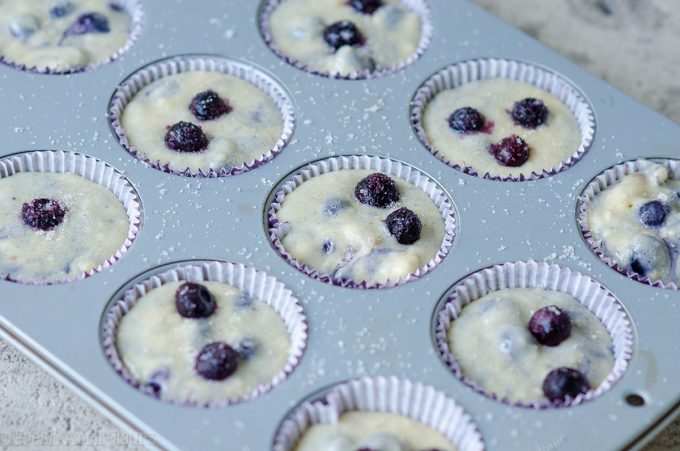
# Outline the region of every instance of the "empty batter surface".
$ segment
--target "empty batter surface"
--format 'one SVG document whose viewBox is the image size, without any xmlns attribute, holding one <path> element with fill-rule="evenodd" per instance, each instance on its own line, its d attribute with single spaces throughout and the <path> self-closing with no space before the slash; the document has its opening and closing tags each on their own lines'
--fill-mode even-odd
<svg viewBox="0 0 680 451">
<path fill-rule="evenodd" d="M 416 53 L 421 35 L 422 24 L 420 15 L 407 7 L 400 0 L 390 0 L 363 2 L 358 0 L 353 3 L 377 3 L 382 5 L 371 13 L 362 13 L 353 8 L 347 0 L 283 0 L 270 15 L 270 28 L 274 46 L 285 55 L 306 65 L 311 70 L 332 74 L 348 75 L 360 71 L 394 67 Z M 360 35 L 349 33 L 346 29 L 337 31 L 351 42 L 360 41 L 354 44 L 331 46 L 324 37 L 324 33 L 330 25 L 346 20 L 352 23 Z"/>
<path fill-rule="evenodd" d="M 445 451 L 454 451 L 455 449 L 447 439 L 439 432 L 421 423 L 404 416 L 394 414 L 362 411 L 353 411 L 342 414 L 337 423 L 329 424 L 317 424 L 311 427 L 306 431 L 295 449 L 297 451 L 355 451 L 361 449 L 365 449 L 385 451 L 428 451 L 432 450 Z"/>
<path fill-rule="evenodd" d="M 0 203 L 3 207 L 0 211 L 0 273 L 16 280 L 49 282 L 78 277 L 104 263 L 123 246 L 128 235 L 129 221 L 126 211 L 117 197 L 105 187 L 74 174 L 24 172 L 0 179 Z M 24 205 L 30 206 L 35 199 L 50 199 L 59 203 L 63 216 L 58 214 L 59 222 L 54 215 L 46 219 L 54 226 L 49 231 L 27 225 L 23 218 Z M 39 219 L 34 211 L 32 218 L 45 224 L 45 218 Z"/>
<path fill-rule="evenodd" d="M 130 35 L 132 23 L 131 17 L 121 4 L 111 0 L 1 0 L 0 5 L 0 54 L 11 62 L 41 69 L 51 69 L 62 70 L 104 61 L 124 46 Z"/>
<path fill-rule="evenodd" d="M 597 195 L 588 207 L 587 214 L 588 225 L 593 238 L 613 261 L 632 272 L 651 279 L 677 283 L 680 279 L 680 267 L 677 263 L 678 255 L 680 251 L 680 182 L 669 178 L 668 169 L 663 165 L 650 162 L 641 172 L 627 175 L 618 183 Z"/>
<path fill-rule="evenodd" d="M 423 126 L 433 148 L 439 152 L 445 161 L 465 167 L 470 167 L 480 175 L 503 176 L 527 176 L 557 167 L 579 149 L 581 136 L 577 121 L 565 104 L 549 93 L 530 84 L 513 80 L 498 78 L 467 83 L 452 89 L 439 92 L 426 107 L 423 117 Z M 528 160 L 520 166 L 513 167 L 500 164 L 489 151 L 490 146 L 512 135 L 516 135 L 527 143 L 530 149 Z M 515 123 L 511 114 L 515 103 L 527 98 L 540 99 L 548 110 L 547 120 L 543 124 L 531 129 Z M 474 133 L 458 133 L 449 126 L 449 118 L 455 110 L 468 106 L 479 111 L 486 119 L 484 129 Z"/>
<path fill-rule="evenodd" d="M 177 170 L 189 169 L 193 171 L 237 167 L 252 163 L 272 149 L 283 133 L 283 119 L 280 110 L 269 96 L 253 85 L 237 77 L 218 72 L 191 71 L 161 78 L 145 87 L 131 100 L 122 113 L 121 123 L 130 145 L 135 147 L 144 157 Z M 167 147 L 166 138 L 169 128 L 180 121 L 192 124 L 201 128 L 207 140 L 207 148 L 196 151 L 180 151 Z M 193 100 L 199 93 L 215 92 L 229 108 L 228 112 L 223 112 L 216 119 L 200 120 L 190 109 Z"/>
<path fill-rule="evenodd" d="M 484 392 L 512 402 L 531 403 L 542 403 L 547 401 L 542 390 L 543 381 L 549 372 L 559 367 L 573 368 L 584 375 L 593 389 L 599 386 L 612 370 L 614 362 L 613 345 L 610 335 L 597 317 L 575 299 L 564 293 L 534 288 L 500 289 L 472 302 L 463 308 L 459 317 L 453 321 L 448 332 L 449 348 L 465 376 L 479 386 Z M 534 312 L 549 305 L 555 305 L 569 315 L 572 325 L 570 337 L 554 347 L 539 344 L 529 331 L 528 325 Z"/>
<path fill-rule="evenodd" d="M 152 390 L 162 399 L 182 403 L 216 403 L 238 399 L 249 394 L 259 386 L 268 383 L 283 370 L 288 359 L 291 341 L 284 322 L 275 310 L 260 300 L 251 298 L 244 292 L 228 284 L 216 282 L 198 282 L 209 290 L 218 306 L 210 316 L 203 318 L 187 318 L 179 315 L 175 301 L 176 291 L 182 283 L 172 282 L 153 289 L 140 298 L 134 306 L 121 320 L 117 335 L 117 346 L 121 359 L 134 378 Z M 236 371 L 224 380 L 210 380 L 203 377 L 196 371 L 196 360 L 199 353 L 207 344 L 224 341 L 240 354 Z"/>
<path fill-rule="evenodd" d="M 351 280 L 355 282 L 384 283 L 389 280 L 394 282 L 414 272 L 434 258 L 443 242 L 445 229 L 441 213 L 426 193 L 417 187 L 397 177 L 391 177 L 397 185 L 400 195 L 400 201 L 386 208 L 380 208 L 359 202 L 355 196 L 355 188 L 358 182 L 374 172 L 367 170 L 340 170 L 310 178 L 285 197 L 277 216 L 283 224 L 283 247 L 294 259 L 324 274 L 332 275 L 334 279 Z M 420 237 L 414 244 L 400 244 L 386 228 L 385 221 L 388 215 L 404 206 L 416 213 L 422 224 Z"/>
</svg>

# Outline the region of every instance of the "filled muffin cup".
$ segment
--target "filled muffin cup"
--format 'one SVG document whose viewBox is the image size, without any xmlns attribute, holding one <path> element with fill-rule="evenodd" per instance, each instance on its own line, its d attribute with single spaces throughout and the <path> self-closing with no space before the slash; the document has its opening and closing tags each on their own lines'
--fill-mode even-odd
<svg viewBox="0 0 680 451">
<path fill-rule="evenodd" d="M 465 384 L 484 396 L 516 407 L 540 409 L 572 407 L 598 397 L 614 386 L 623 376 L 629 365 L 633 351 L 633 334 L 631 320 L 621 303 L 607 288 L 588 276 L 559 265 L 529 260 L 495 265 L 472 273 L 456 283 L 448 290 L 435 309 L 433 329 L 434 340 L 440 356 L 447 367 Z M 512 401 L 487 391 L 475 381 L 465 375 L 450 348 L 448 340 L 448 331 L 465 307 L 476 300 L 495 291 L 513 288 L 537 288 L 564 293 L 571 296 L 584 306 L 602 323 L 612 339 L 614 359 L 614 365 L 606 379 L 597 387 L 575 397 L 567 397 L 566 401 L 551 403 L 547 401 L 540 403 L 531 403 Z"/>
<path fill-rule="evenodd" d="M 308 325 L 307 320 L 299 301 L 285 285 L 263 271 L 238 263 L 207 260 L 182 262 L 163 266 L 139 275 L 137 281 L 121 289 L 109 302 L 102 316 L 100 327 L 100 338 L 103 351 L 110 365 L 125 381 L 146 395 L 171 403 L 195 407 L 214 408 L 246 402 L 263 395 L 282 383 L 295 368 L 302 357 L 306 346 Z M 261 300 L 275 311 L 283 322 L 291 340 L 286 364 L 270 382 L 258 386 L 250 392 L 238 398 L 219 399 L 203 404 L 189 400 L 183 401 L 160 398 L 153 390 L 142 381 L 138 380 L 126 366 L 120 355 L 117 345 L 117 335 L 122 318 L 136 305 L 140 298 L 150 291 L 165 284 L 179 281 L 194 282 L 215 282 L 224 283 L 243 291 L 250 297 Z"/>
<path fill-rule="evenodd" d="M 595 198 L 601 193 L 621 181 L 625 176 L 642 171 L 649 166 L 650 162 L 661 164 L 668 170 L 670 180 L 680 180 L 680 161 L 666 158 L 653 158 L 651 159 L 637 159 L 616 165 L 604 171 L 589 182 L 578 199 L 577 208 L 577 219 L 583 238 L 596 256 L 611 268 L 630 279 L 647 285 L 674 290 L 679 290 L 677 283 L 660 280 L 656 280 L 633 271 L 619 264 L 608 255 L 602 242 L 596 241 L 591 232 L 588 223 L 588 209 Z"/>
<path fill-rule="evenodd" d="M 132 155 L 155 169 L 172 174 L 190 177 L 217 177 L 235 175 L 254 169 L 268 162 L 282 152 L 292 137 L 295 126 L 295 117 L 292 99 L 285 89 L 273 78 L 248 63 L 217 55 L 187 54 L 162 59 L 142 67 L 123 80 L 114 92 L 108 106 L 108 116 L 111 129 L 119 143 Z M 245 161 L 240 164 L 229 167 L 202 169 L 197 170 L 186 167 L 174 167 L 166 162 L 152 160 L 130 143 L 122 122 L 122 115 L 129 102 L 144 88 L 154 82 L 168 76 L 194 71 L 223 73 L 240 79 L 252 85 L 269 97 L 280 111 L 283 125 L 281 133 L 273 147 L 267 149 L 259 156 L 251 161 Z"/>
<path fill-rule="evenodd" d="M 486 448 L 476 425 L 468 413 L 452 399 L 432 387 L 406 379 L 399 379 L 395 377 L 369 377 L 336 384 L 313 395 L 304 400 L 290 412 L 278 427 L 272 447 L 273 451 L 292 451 L 306 431 L 314 425 L 336 423 L 342 414 L 353 411 L 386 413 L 404 416 L 440 432 L 454 446 L 461 451 L 480 451 Z"/>
<path fill-rule="evenodd" d="M 18 280 L 10 274 L 0 274 L 0 278 L 10 281 L 29 284 L 47 285 L 65 283 L 91 276 L 110 267 L 120 259 L 132 245 L 139 231 L 142 221 L 142 206 L 140 198 L 137 192 L 130 182 L 116 169 L 104 162 L 95 158 L 74 152 L 54 151 L 35 151 L 33 152 L 24 152 L 4 157 L 0 161 L 0 178 L 10 177 L 18 173 L 26 172 L 37 173 L 70 173 L 78 175 L 89 181 L 105 187 L 114 194 L 121 203 L 127 215 L 129 226 L 126 239 L 118 250 L 107 259 L 96 266 L 76 277 L 66 277 L 55 280 Z"/>
<path fill-rule="evenodd" d="M 140 36 L 144 25 L 145 16 L 141 0 L 118 0 L 114 3 L 122 8 L 124 12 L 130 16 L 131 24 L 130 33 L 124 45 L 117 50 L 111 55 L 102 60 L 85 65 L 71 66 L 63 68 L 30 66 L 10 59 L 0 53 L 0 63 L 7 65 L 20 70 L 33 73 L 59 75 L 64 75 L 94 70 L 110 63 L 120 58 L 130 49 Z"/>
<path fill-rule="evenodd" d="M 352 155 L 327 158 L 308 164 L 286 176 L 270 196 L 266 213 L 266 225 L 270 241 L 279 254 L 291 265 L 311 278 L 342 287 L 362 289 L 376 289 L 394 287 L 423 277 L 440 264 L 447 255 L 455 239 L 457 224 L 457 216 L 453 203 L 448 195 L 432 178 L 409 165 L 399 161 L 376 156 Z M 441 245 L 432 259 L 412 273 L 395 280 L 389 280 L 384 283 L 362 281 L 358 282 L 350 279 L 342 279 L 320 271 L 295 259 L 286 249 L 282 241 L 287 232 L 287 224 L 276 215 L 281 210 L 285 197 L 311 178 L 336 171 L 345 170 L 364 170 L 379 171 L 410 183 L 427 194 L 438 210 L 444 222 L 444 235 Z"/>
<path fill-rule="evenodd" d="M 534 180 L 552 176 L 566 170 L 578 162 L 587 151 L 592 143 L 595 131 L 595 118 L 592 108 L 584 95 L 569 81 L 557 72 L 532 63 L 509 59 L 485 58 L 464 61 L 447 66 L 431 76 L 417 89 L 410 103 L 410 117 L 415 134 L 423 145 L 433 154 L 449 166 L 468 174 L 486 179 L 501 181 L 521 181 Z M 533 171 L 529 174 L 521 174 L 517 176 L 508 175 L 504 176 L 481 173 L 470 166 L 446 159 L 442 152 L 433 146 L 423 125 L 423 118 L 428 105 L 440 92 L 456 88 L 469 83 L 491 79 L 508 79 L 530 84 L 548 93 L 563 103 L 573 115 L 576 120 L 581 135 L 579 145 L 569 157 L 553 167 L 545 168 L 539 172 Z"/>
<path fill-rule="evenodd" d="M 261 36 L 271 51 L 286 63 L 296 68 L 318 76 L 337 79 L 352 80 L 373 79 L 392 74 L 401 70 L 418 60 L 428 48 L 432 38 L 433 28 L 430 8 L 424 0 L 399 0 L 406 8 L 418 14 L 421 20 L 421 32 L 416 51 L 405 59 L 393 66 L 372 70 L 363 70 L 345 74 L 325 72 L 312 68 L 307 64 L 288 55 L 276 46 L 270 29 L 270 16 L 277 7 L 287 0 L 263 0 L 258 11 L 258 20 Z"/>
</svg>

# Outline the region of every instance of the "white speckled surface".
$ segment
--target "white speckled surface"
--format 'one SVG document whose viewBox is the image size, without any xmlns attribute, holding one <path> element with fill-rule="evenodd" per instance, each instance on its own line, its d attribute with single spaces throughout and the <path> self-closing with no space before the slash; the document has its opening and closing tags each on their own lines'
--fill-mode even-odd
<svg viewBox="0 0 680 451">
<path fill-rule="evenodd" d="M 680 79 L 676 76 L 680 63 L 680 52 L 675 51 L 680 44 L 680 9 L 673 0 L 567 0 L 559 2 L 547 2 L 540 0 L 475 0 L 481 5 L 572 59 L 579 64 L 667 116 L 680 124 Z M 57 450 L 142 449 L 139 441 L 124 434 L 59 383 L 24 358 L 14 349 L 0 341 L 0 450 L 43 449 Z M 680 420 L 677 420 L 646 447 L 644 451 L 680 450 Z"/>
</svg>

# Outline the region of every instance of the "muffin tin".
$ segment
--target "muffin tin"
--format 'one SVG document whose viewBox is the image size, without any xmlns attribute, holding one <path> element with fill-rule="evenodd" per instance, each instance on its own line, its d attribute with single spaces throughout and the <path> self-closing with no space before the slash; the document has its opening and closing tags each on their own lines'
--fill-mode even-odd
<svg viewBox="0 0 680 451">
<path fill-rule="evenodd" d="M 324 386 L 360 376 L 395 376 L 430 385 L 456 401 L 474 420 L 488 449 L 614 449 L 639 447 L 673 418 L 679 405 L 680 337 L 677 326 L 679 291 L 640 284 L 612 270 L 591 252 L 576 223 L 577 199 L 591 179 L 616 163 L 641 157 L 675 157 L 680 149 L 680 128 L 527 37 L 463 0 L 429 0 L 433 19 L 432 41 L 422 57 L 401 71 L 374 80 L 354 81 L 318 77 L 286 64 L 269 50 L 258 29 L 258 3 L 202 0 L 197 2 L 144 0 L 145 25 L 135 45 L 120 59 L 85 74 L 39 75 L 4 66 L 0 67 L 0 122 L 3 132 L 2 156 L 25 150 L 71 150 L 99 158 L 125 173 L 141 196 L 143 221 L 135 242 L 116 265 L 88 278 L 63 285 L 37 286 L 3 281 L 0 288 L 0 334 L 126 430 L 148 439 L 147 444 L 164 449 L 270 450 L 277 427 L 295 404 Z M 246 403 L 210 409 L 173 405 L 150 398 L 129 385 L 109 366 L 100 341 L 100 322 L 113 295 L 153 268 L 167 269 L 189 259 L 218 259 L 247 264 L 277 278 L 302 302 L 309 326 L 307 348 L 298 367 L 274 390 Z M 544 410 L 514 407 L 482 396 L 458 380 L 441 361 L 435 348 L 433 316 L 439 300 L 455 282 L 488 265 L 529 259 L 557 263 L 590 276 L 610 290 L 622 303 L 634 324 L 633 355 L 624 377 L 602 396 L 575 407 Z M 458 231 L 447 258 L 425 276 L 397 287 L 373 290 L 342 288 L 309 278 L 285 262 L 270 245 L 266 228 L 267 198 L 286 174 L 308 162 L 338 154 L 378 155 L 406 162 L 438 181 L 451 197 L 457 211 Z M 111 132 L 106 115 L 108 101 L 117 85 L 140 66 L 168 56 L 194 52 L 218 54 L 248 62 L 278 80 L 293 98 L 297 128 L 288 146 L 275 159 L 247 173 L 211 179 L 177 176 L 152 169 L 125 152 Z M 483 56 L 531 61 L 559 72 L 583 92 L 595 111 L 596 133 L 589 151 L 572 167 L 551 177 L 521 182 L 494 182 L 453 170 L 432 155 L 416 137 L 409 119 L 409 103 L 421 83 L 446 65 Z"/>
</svg>

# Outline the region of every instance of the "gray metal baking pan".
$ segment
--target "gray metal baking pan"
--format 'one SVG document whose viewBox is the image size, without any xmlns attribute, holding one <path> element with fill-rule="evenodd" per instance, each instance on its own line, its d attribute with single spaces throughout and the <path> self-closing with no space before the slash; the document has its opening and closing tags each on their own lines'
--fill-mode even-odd
<svg viewBox="0 0 680 451">
<path fill-rule="evenodd" d="M 3 155 L 31 149 L 73 150 L 103 159 L 124 172 L 140 191 L 145 221 L 133 246 L 113 268 L 74 283 L 52 286 L 34 286 L 0 282 L 0 323 L 2 335 L 126 430 L 149 436 L 149 446 L 170 449 L 269 450 L 277 425 L 296 402 L 327 384 L 363 375 L 396 375 L 430 384 L 450 395 L 474 417 L 489 450 L 611 449 L 638 448 L 673 418 L 680 402 L 680 330 L 675 326 L 680 312 L 680 292 L 655 288 L 627 279 L 603 264 L 583 242 L 575 220 L 576 200 L 584 186 L 601 171 L 621 161 L 643 156 L 670 157 L 680 155 L 680 128 L 506 24 L 462 0 L 429 0 L 434 22 L 433 41 L 421 59 L 396 74 L 374 80 L 348 81 L 316 77 L 283 63 L 263 43 L 257 25 L 258 2 L 225 0 L 145 0 L 146 23 L 138 42 L 120 60 L 91 72 L 65 76 L 32 74 L 0 66 L 0 118 Z M 257 400 L 230 407 L 209 410 L 166 404 L 136 391 L 112 370 L 101 351 L 98 321 L 113 294 L 137 275 L 156 266 L 193 258 L 237 261 L 262 269 L 286 284 L 302 300 L 310 327 L 308 347 L 300 364 L 283 384 Z M 631 364 L 623 379 L 602 397 L 570 409 L 532 410 L 512 407 L 486 398 L 466 387 L 446 369 L 433 348 L 430 323 L 437 300 L 452 284 L 474 270 L 495 263 L 529 259 L 553 261 L 589 274 L 610 289 L 623 303 L 634 321 L 635 346 Z M 388 156 L 408 162 L 437 179 L 453 198 L 459 214 L 460 228 L 448 258 L 426 277 L 399 287 L 381 290 L 352 290 L 329 285 L 304 276 L 279 257 L 269 244 L 262 219 L 267 197 L 280 178 L 305 163 L 329 155 L 360 153 Z M 293 140 L 278 158 L 251 172 L 221 179 L 189 179 L 153 170 L 131 157 L 112 136 L 106 117 L 107 102 L 118 83 L 141 65 L 172 54 L 216 53 L 249 61 L 274 75 L 294 98 L 298 126 Z M 419 85 L 438 69 L 460 60 L 490 56 L 529 60 L 556 70 L 576 84 L 590 100 L 597 118 L 596 137 L 590 150 L 573 168 L 549 178 L 519 183 L 488 181 L 455 171 L 430 154 L 415 137 L 409 122 L 409 101 Z M 641 394 L 646 404 L 636 407 L 625 401 L 629 394 Z"/>
</svg>

